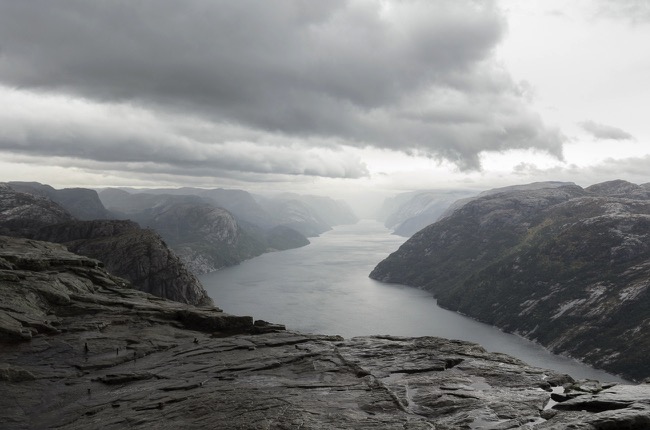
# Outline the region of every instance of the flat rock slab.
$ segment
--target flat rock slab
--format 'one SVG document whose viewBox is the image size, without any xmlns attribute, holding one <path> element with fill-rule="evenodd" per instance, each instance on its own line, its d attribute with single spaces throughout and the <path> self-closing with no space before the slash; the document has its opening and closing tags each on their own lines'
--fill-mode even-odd
<svg viewBox="0 0 650 430">
<path fill-rule="evenodd" d="M 550 379 L 572 383 L 569 377 L 528 366 L 515 359 L 505 360 L 503 355 L 487 353 L 475 344 L 435 338 L 404 338 L 370 337 L 349 339 L 287 332 L 214 338 L 199 332 L 153 326 L 133 333 L 127 327 L 109 326 L 93 338 L 86 332 L 85 338 L 112 345 L 127 344 L 112 351 L 116 358 L 109 367 L 91 365 L 105 362 L 110 352 L 93 348 L 87 353 L 79 341 L 66 334 L 38 337 L 27 343 L 4 347 L 0 356 L 0 419 L 5 429 L 59 428 L 63 429 L 162 428 L 278 429 L 385 428 L 486 429 L 531 428 L 550 429 L 578 425 L 585 429 L 609 428 L 602 423 L 628 423 L 631 429 L 650 425 L 650 386 L 614 386 L 595 394 L 585 393 L 544 411 L 552 393 L 545 390 Z M 454 363 L 444 368 L 439 363 Z"/>
</svg>

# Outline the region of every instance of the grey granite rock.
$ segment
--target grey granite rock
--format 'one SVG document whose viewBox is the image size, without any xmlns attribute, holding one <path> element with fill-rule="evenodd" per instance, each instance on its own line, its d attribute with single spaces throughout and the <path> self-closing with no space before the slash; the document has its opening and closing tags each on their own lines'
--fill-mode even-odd
<svg viewBox="0 0 650 430">
<path fill-rule="evenodd" d="M 0 234 L 17 237 L 24 237 L 65 244 L 73 252 L 101 260 L 111 272 L 129 280 L 135 288 L 173 300 L 198 305 L 211 305 L 212 301 L 196 276 L 190 272 L 176 254 L 172 252 L 158 234 L 150 230 L 140 228 L 136 223 L 128 221 L 108 220 L 82 221 L 76 220 L 58 204 L 42 196 L 20 192 L 5 184 L 0 184 Z M 55 190 L 48 186 L 40 186 L 47 190 Z M 77 195 L 77 191 L 73 190 L 72 194 Z M 81 192 L 82 196 L 89 193 Z"/>
<path fill-rule="evenodd" d="M 155 231 L 140 228 L 135 222 L 112 220 L 96 220 L 94 221 L 73 221 L 41 228 L 35 236 L 37 239 L 65 244 L 70 251 L 102 261 L 110 272 L 131 282 L 134 288 L 168 299 L 196 305 L 211 305 L 212 301 L 198 279 L 183 263 L 177 255 L 173 252 Z"/>
<path fill-rule="evenodd" d="M 98 261 L 72 254 L 59 245 L 5 237 L 0 238 L 0 328 L 19 328 L 25 336 L 0 338 L 0 421 L 2 429 L 120 429 L 124 428 L 189 429 L 512 429 L 517 428 L 566 429 L 647 428 L 650 411 L 650 385 L 630 386 L 579 381 L 552 371 L 532 367 L 507 355 L 487 352 L 477 344 L 436 338 L 367 337 L 345 340 L 338 336 L 308 335 L 283 331 L 280 325 L 225 314 L 214 308 L 184 305 L 128 288 L 125 281 L 106 272 Z M 551 400 L 551 391 L 567 393 L 560 403 Z"/>
<path fill-rule="evenodd" d="M 650 303 L 650 202 L 646 188 L 624 181 L 612 181 L 584 189 L 576 185 L 536 184 L 522 188 L 496 190 L 464 203 L 448 216 L 418 232 L 374 269 L 370 277 L 382 281 L 409 285 L 432 291 L 439 305 L 540 343 L 555 353 L 569 356 L 635 381 L 642 381 L 650 375 L 650 322 L 648 310 Z"/>
<path fill-rule="evenodd" d="M 40 228 L 44 226 L 74 220 L 73 216 L 60 206 L 47 198 L 35 196 L 31 194 L 14 191 L 8 184 L 0 183 L 0 234 L 4 235 L 21 236 L 31 236 Z"/>
</svg>

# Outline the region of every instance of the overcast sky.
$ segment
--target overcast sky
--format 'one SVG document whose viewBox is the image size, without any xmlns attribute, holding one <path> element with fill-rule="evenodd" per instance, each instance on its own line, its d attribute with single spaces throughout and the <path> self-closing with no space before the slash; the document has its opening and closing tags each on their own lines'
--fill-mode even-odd
<svg viewBox="0 0 650 430">
<path fill-rule="evenodd" d="M 60 187 L 140 186 L 151 187 L 188 186 L 242 188 L 252 191 L 292 191 L 322 194 L 387 193 L 430 188 L 485 188 L 547 180 L 573 181 L 583 186 L 619 178 L 638 183 L 650 182 L 650 0 L 499 0 L 495 1 L 449 0 L 272 0 L 165 0 L 115 1 L 61 0 L 0 1 L 0 181 L 34 180 Z"/>
</svg>

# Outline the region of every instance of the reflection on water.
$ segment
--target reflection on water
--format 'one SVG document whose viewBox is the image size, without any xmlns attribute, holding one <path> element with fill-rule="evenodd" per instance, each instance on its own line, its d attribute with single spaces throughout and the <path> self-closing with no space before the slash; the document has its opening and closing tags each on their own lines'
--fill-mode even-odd
<svg viewBox="0 0 650 430">
<path fill-rule="evenodd" d="M 386 334 L 405 336 L 436 336 L 477 342 L 487 349 L 513 355 L 533 365 L 550 368 L 567 373 L 576 378 L 593 378 L 605 381 L 623 381 L 617 377 L 581 364 L 574 360 L 553 355 L 538 345 L 450 311 L 439 308 L 430 293 L 413 288 L 394 284 L 383 284 L 370 279 L 368 275 L 375 265 L 404 242 L 405 238 L 392 235 L 376 221 L 362 221 L 354 226 L 342 226 L 311 240 L 311 245 L 297 249 L 263 255 L 233 267 L 202 276 L 201 280 L 209 294 L 218 306 L 232 314 L 251 315 L 255 318 L 285 324 L 288 329 L 311 333 L 338 334 L 346 338 L 363 335 Z"/>
</svg>

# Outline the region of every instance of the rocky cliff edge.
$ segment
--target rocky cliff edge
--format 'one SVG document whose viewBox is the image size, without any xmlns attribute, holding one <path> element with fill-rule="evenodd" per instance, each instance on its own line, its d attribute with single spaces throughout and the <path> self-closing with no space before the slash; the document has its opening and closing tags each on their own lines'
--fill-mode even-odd
<svg viewBox="0 0 650 430">
<path fill-rule="evenodd" d="M 59 245 L 0 236 L 0 420 L 3 429 L 57 428 L 62 429 L 115 429 L 120 428 L 319 429 L 345 428 L 364 429 L 447 429 L 474 428 L 597 429 L 616 428 L 639 429 L 650 427 L 650 385 L 618 385 L 590 381 L 574 382 L 569 376 L 529 366 L 509 356 L 487 352 L 477 344 L 434 338 L 365 337 L 345 340 L 337 336 L 307 335 L 283 331 L 281 327 L 243 317 L 227 315 L 217 309 L 180 304 L 128 288 L 125 281 L 106 272 L 98 261 L 72 254 Z"/>
</svg>

